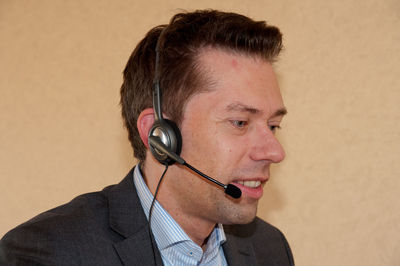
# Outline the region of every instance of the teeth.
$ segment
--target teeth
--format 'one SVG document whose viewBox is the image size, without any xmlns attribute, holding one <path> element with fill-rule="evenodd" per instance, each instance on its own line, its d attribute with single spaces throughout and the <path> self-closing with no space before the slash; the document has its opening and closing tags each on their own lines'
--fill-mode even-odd
<svg viewBox="0 0 400 266">
<path fill-rule="evenodd" d="M 259 181 L 237 181 L 237 183 L 243 185 L 247 187 L 254 188 L 258 187 L 259 185 L 260 187 L 261 182 Z"/>
</svg>

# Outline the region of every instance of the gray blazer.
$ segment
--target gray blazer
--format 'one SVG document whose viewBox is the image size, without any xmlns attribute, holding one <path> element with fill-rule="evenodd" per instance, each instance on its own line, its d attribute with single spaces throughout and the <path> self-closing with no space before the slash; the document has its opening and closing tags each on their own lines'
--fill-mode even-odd
<svg viewBox="0 0 400 266">
<path fill-rule="evenodd" d="M 133 169 L 128 174 L 119 184 L 107 187 L 99 192 L 90 193 L 79 196 L 68 203 L 43 213 L 7 233 L 0 241 L 0 265 L 154 265 L 154 258 L 146 218 L 142 208 L 133 183 Z M 236 225 L 224 226 L 227 240 L 223 245 L 224 254 L 229 265 L 277 265 L 282 266 L 294 264 L 290 248 L 283 234 L 277 229 L 258 218 L 248 225 Z M 162 265 L 161 255 L 155 246 L 157 265 Z"/>
</svg>

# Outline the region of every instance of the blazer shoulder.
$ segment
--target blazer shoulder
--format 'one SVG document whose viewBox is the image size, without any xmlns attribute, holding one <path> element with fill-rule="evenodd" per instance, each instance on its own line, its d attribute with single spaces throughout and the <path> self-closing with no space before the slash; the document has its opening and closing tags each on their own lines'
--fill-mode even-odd
<svg viewBox="0 0 400 266">
<path fill-rule="evenodd" d="M 96 253 L 93 243 L 101 243 L 105 244 L 105 239 L 111 239 L 117 237 L 111 234 L 108 228 L 108 203 L 103 191 L 80 195 L 68 203 L 42 213 L 15 228 L 4 235 L 0 242 L 0 257 L 11 265 L 18 264 L 29 265 L 33 264 L 38 265 L 63 265 L 68 262 L 79 261 L 81 257 L 85 252 Z"/>
</svg>

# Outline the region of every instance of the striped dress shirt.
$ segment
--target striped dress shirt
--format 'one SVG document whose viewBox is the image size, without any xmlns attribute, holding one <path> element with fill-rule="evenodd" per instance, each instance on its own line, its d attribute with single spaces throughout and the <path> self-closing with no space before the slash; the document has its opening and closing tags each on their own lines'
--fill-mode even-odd
<svg viewBox="0 0 400 266">
<path fill-rule="evenodd" d="M 208 239 L 204 253 L 200 246 L 193 242 L 179 225 L 160 204 L 156 199 L 152 212 L 152 216 L 151 227 L 157 246 L 160 251 L 164 265 L 168 266 L 193 265 L 204 266 L 208 265 L 216 266 L 220 265 L 223 266 L 227 265 L 223 250 L 222 245 L 226 240 L 225 234 L 221 224 L 217 224 Z M 144 181 L 138 164 L 135 168 L 133 177 L 135 186 L 142 206 L 147 218 L 149 217 L 149 211 L 153 197 Z"/>
</svg>

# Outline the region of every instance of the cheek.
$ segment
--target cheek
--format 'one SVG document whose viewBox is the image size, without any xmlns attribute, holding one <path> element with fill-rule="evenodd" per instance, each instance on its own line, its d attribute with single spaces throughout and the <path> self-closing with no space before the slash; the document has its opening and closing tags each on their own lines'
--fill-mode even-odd
<svg viewBox="0 0 400 266">
<path fill-rule="evenodd" d="M 245 139 L 238 138 L 237 136 L 229 136 L 216 133 L 213 135 L 212 146 L 213 153 L 211 158 L 215 161 L 218 161 L 216 166 L 217 168 L 218 174 L 229 174 L 238 167 L 240 167 L 244 160 L 246 154 L 247 146 Z"/>
<path fill-rule="evenodd" d="M 181 156 L 190 163 L 197 163 L 206 157 L 206 153 L 211 149 L 209 148 L 213 146 L 213 139 L 209 135 L 208 130 L 204 130 L 205 127 L 199 123 L 197 123 L 194 120 L 193 122 L 182 125 L 182 131 L 181 129 L 183 143 Z"/>
<path fill-rule="evenodd" d="M 225 146 L 218 134 L 218 132 L 215 128 L 197 123 L 196 125 L 191 124 L 190 130 L 188 129 L 182 128 L 182 135 L 183 143 L 182 156 L 188 163 L 201 170 L 205 171 L 207 175 L 212 175 L 218 171 L 218 165 L 224 161 L 223 157 L 228 153 L 229 147 Z"/>
<path fill-rule="evenodd" d="M 181 156 L 189 163 L 196 167 L 205 171 L 210 175 L 218 175 L 218 176 L 231 173 L 234 169 L 242 164 L 248 145 L 246 138 L 228 134 L 220 128 L 218 128 L 218 124 L 213 123 L 205 124 L 206 119 L 198 119 L 195 121 L 186 121 L 186 123 L 182 125 L 182 131 L 183 147 Z"/>
</svg>

